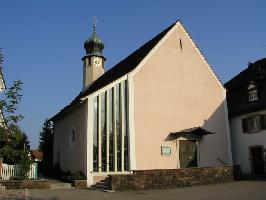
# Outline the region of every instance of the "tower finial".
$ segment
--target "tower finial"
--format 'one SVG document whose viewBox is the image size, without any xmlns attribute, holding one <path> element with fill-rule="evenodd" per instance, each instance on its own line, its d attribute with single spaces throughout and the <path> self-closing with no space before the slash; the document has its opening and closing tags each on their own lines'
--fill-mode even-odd
<svg viewBox="0 0 266 200">
<path fill-rule="evenodd" d="M 96 28 L 97 20 L 95 16 L 93 18 L 93 29 L 95 32 Z"/>
</svg>

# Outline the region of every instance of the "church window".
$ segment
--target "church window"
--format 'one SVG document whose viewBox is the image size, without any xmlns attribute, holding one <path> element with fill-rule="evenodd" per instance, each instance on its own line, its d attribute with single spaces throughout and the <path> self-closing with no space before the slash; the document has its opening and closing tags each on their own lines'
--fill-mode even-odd
<svg viewBox="0 0 266 200">
<path fill-rule="evenodd" d="M 115 89 L 111 88 L 109 91 L 109 171 L 114 171 L 114 146 L 113 148 L 114 140 L 113 141 L 114 133 L 114 129 L 113 124 L 114 126 L 113 117 L 113 93 L 114 95 L 113 90 Z"/>
<path fill-rule="evenodd" d="M 71 127 L 69 134 L 69 144 L 71 148 L 73 148 L 76 142 L 76 129 L 73 127 Z"/>
<path fill-rule="evenodd" d="M 125 80 L 123 86 L 123 91 L 122 89 L 123 93 L 124 107 L 124 114 L 123 112 L 124 118 L 124 127 L 123 125 L 124 129 L 124 170 L 128 171 L 129 170 L 128 159 L 129 156 L 128 155 L 129 151 L 128 153 L 128 125 L 127 127 L 128 121 L 128 113 L 127 106 L 128 104 L 127 99 L 128 101 L 127 96 L 127 80 Z"/>
<path fill-rule="evenodd" d="M 102 157 L 101 155 L 102 163 L 102 171 L 105 172 L 106 172 L 106 154 L 107 156 L 106 152 L 107 146 L 106 141 L 107 143 L 106 136 L 106 116 L 106 100 L 107 92 L 105 92 L 101 94 L 101 143 L 102 147 L 101 149 Z"/>
<path fill-rule="evenodd" d="M 94 100 L 94 117 L 93 115 L 94 120 L 92 121 L 94 121 L 93 128 L 93 171 L 98 171 L 98 97 L 95 97 Z"/>
<path fill-rule="evenodd" d="M 117 171 L 121 171 L 121 110 L 120 105 L 121 107 L 120 90 L 121 84 L 117 84 L 115 88 L 116 88 L 116 136 L 117 142 L 116 140 L 117 150 Z"/>
<path fill-rule="evenodd" d="M 128 119 L 128 94 L 127 81 L 118 84 L 104 92 L 100 94 L 94 98 L 93 129 L 93 172 L 120 172 L 129 170 L 129 142 Z"/>
</svg>

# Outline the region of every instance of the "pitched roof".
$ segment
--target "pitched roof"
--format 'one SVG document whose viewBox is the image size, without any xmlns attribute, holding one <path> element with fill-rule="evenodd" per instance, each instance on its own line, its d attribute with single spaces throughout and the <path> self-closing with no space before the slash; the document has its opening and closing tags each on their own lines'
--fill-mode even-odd
<svg viewBox="0 0 266 200">
<path fill-rule="evenodd" d="M 32 150 L 31 153 L 33 157 L 38 159 L 42 159 L 43 155 L 43 153 L 38 150 Z"/>
<path fill-rule="evenodd" d="M 249 63 L 248 67 L 236 76 L 226 83 L 224 85 L 227 90 L 227 100 L 229 117 L 232 117 L 257 111 L 261 110 L 266 109 L 266 58 L 257 61 L 253 63 Z M 254 101 L 249 101 L 248 87 L 252 81 L 258 90 L 258 100 Z"/>
<path fill-rule="evenodd" d="M 70 109 L 75 105 L 76 105 L 80 102 L 81 98 L 93 93 L 100 89 L 116 80 L 134 70 L 155 46 L 170 30 L 179 20 L 178 21 L 174 23 L 153 38 L 142 46 L 127 57 L 121 61 L 101 76 L 90 85 L 86 90 L 81 92 L 69 105 L 64 108 L 57 114 L 53 117 L 50 119 L 53 121 L 59 118 Z"/>
<path fill-rule="evenodd" d="M 223 85 L 228 90 L 230 90 L 235 89 L 239 87 L 244 86 L 251 81 L 255 81 L 258 80 L 263 73 L 266 74 L 266 58 L 261 59 L 253 63 L 249 63 L 248 67 Z"/>
</svg>

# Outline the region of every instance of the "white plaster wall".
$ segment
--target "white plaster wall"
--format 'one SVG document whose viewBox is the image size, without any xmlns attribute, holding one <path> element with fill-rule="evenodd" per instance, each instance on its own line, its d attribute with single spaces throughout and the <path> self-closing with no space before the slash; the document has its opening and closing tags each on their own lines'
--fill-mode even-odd
<svg viewBox="0 0 266 200">
<path fill-rule="evenodd" d="M 198 126 L 204 128 L 216 134 L 204 136 L 199 145 L 200 156 L 199 167 L 210 166 L 219 166 L 224 165 L 217 160 L 220 159 L 226 164 L 230 164 L 230 157 L 231 149 L 229 151 L 227 134 L 228 134 L 226 113 L 224 108 L 225 102 L 224 89 L 218 81 L 200 55 L 184 30 L 179 26 L 174 29 L 169 36 L 133 77 L 134 85 L 134 104 L 136 155 L 136 169 L 166 169 L 178 167 L 178 154 L 176 141 L 167 141 L 167 136 L 171 133 Z M 168 146 L 172 148 L 172 154 L 169 156 L 161 156 L 161 146 Z M 181 38 L 182 42 L 182 51 L 179 46 Z"/>
<path fill-rule="evenodd" d="M 58 120 L 55 122 L 54 131 L 55 131 L 54 138 L 54 154 L 53 162 L 54 164 L 58 162 L 58 149 L 60 152 L 60 168 L 64 171 L 70 170 L 73 174 L 78 171 L 82 171 L 86 176 L 87 170 L 87 163 L 86 140 L 87 142 L 86 136 L 86 132 L 87 128 L 86 124 L 87 120 L 86 115 L 85 117 L 87 106 L 87 101 L 74 108 Z M 72 126 L 76 129 L 76 141 L 74 146 L 72 148 L 69 144 L 69 133 Z"/>
<path fill-rule="evenodd" d="M 233 160 L 235 165 L 240 165 L 243 174 L 251 174 L 251 168 L 249 151 L 249 147 L 252 146 L 258 145 L 262 145 L 266 148 L 266 130 L 264 130 L 260 132 L 252 134 L 243 133 L 242 126 L 242 120 L 243 118 L 257 114 L 266 114 L 266 110 L 261 111 L 238 116 L 230 119 L 231 136 Z"/>
</svg>

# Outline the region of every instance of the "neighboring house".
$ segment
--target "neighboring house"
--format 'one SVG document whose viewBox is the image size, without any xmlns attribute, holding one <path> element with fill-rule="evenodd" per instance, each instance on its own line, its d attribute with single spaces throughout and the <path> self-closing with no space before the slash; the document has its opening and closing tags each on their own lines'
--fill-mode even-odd
<svg viewBox="0 0 266 200">
<path fill-rule="evenodd" d="M 31 150 L 31 157 L 34 162 L 38 162 L 42 161 L 43 153 L 36 149 L 37 150 Z"/>
<path fill-rule="evenodd" d="M 105 73 L 105 58 L 102 53 L 104 45 L 96 33 L 95 26 L 91 37 L 83 44 L 87 54 L 83 57 L 83 90 L 72 102 L 52 118 L 54 125 L 54 164 L 58 163 L 62 170 L 74 172 L 81 171 L 87 175 L 88 185 L 92 185 L 93 177 L 117 173 L 129 173 L 135 170 L 166 169 L 173 169 L 189 167 L 199 167 L 232 165 L 229 126 L 227 115 L 226 92 L 223 86 L 180 21 L 177 21 Z"/>
<path fill-rule="evenodd" d="M 235 165 L 240 165 L 243 174 L 250 175 L 250 174 L 257 175 L 265 175 L 266 147 L 266 58 L 264 58 L 248 65 L 248 67 L 224 85 L 227 90 L 227 98 L 230 122 L 232 145 L 233 160 Z"/>
</svg>

